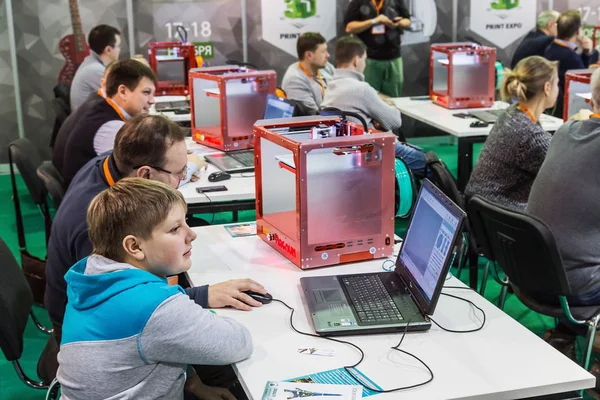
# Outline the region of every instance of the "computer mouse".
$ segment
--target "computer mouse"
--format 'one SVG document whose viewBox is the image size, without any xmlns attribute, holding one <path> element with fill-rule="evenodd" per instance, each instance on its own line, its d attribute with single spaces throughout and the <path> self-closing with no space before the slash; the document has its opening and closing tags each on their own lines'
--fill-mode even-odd
<svg viewBox="0 0 600 400">
<path fill-rule="evenodd" d="M 475 121 L 470 124 L 470 127 L 479 128 L 479 127 L 483 128 L 488 126 L 489 124 L 487 122 L 481 121 Z"/>
<path fill-rule="evenodd" d="M 209 175 L 208 177 L 208 181 L 211 182 L 217 182 L 227 180 L 231 178 L 231 176 L 229 173 L 221 171 L 217 171 L 219 172 L 214 172 Z"/>
<path fill-rule="evenodd" d="M 243 292 L 248 295 L 255 300 L 263 304 L 270 304 L 273 298 L 269 293 L 263 294 L 251 291 L 250 291 Z"/>
</svg>

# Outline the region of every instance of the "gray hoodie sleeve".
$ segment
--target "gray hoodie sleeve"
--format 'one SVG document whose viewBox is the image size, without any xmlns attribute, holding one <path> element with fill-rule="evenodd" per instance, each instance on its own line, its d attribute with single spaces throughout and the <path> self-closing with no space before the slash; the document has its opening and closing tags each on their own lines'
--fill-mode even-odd
<svg viewBox="0 0 600 400">
<path fill-rule="evenodd" d="M 238 362 L 247 358 L 251 355 L 253 349 L 250 333 L 243 325 L 232 319 L 218 316 L 196 304 L 187 295 L 180 294 L 170 297 L 158 306 L 146 324 L 139 338 L 138 347 L 140 355 L 145 362 L 168 362 L 182 364 L 224 365 Z"/>
<path fill-rule="evenodd" d="M 395 129 L 401 127 L 402 123 L 401 114 L 397 108 L 387 103 L 379 97 L 376 91 L 371 87 L 366 87 L 363 96 L 363 101 L 365 105 L 367 114 L 382 125 L 384 129 L 389 130 Z"/>
</svg>

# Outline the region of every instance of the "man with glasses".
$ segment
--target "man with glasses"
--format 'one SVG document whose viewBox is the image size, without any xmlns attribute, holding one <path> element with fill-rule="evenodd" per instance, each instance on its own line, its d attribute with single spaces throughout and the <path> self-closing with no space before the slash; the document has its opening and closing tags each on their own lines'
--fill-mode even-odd
<svg viewBox="0 0 600 400">
<path fill-rule="evenodd" d="M 105 66 L 114 61 L 118 60 L 121 48 L 121 33 L 118 29 L 108 25 L 98 25 L 91 30 L 88 36 L 88 44 L 90 48 L 90 53 L 76 71 L 71 85 L 70 94 L 71 110 L 74 111 L 87 99 L 90 94 L 97 91 L 100 87 L 100 81 L 103 77 Z"/>
<path fill-rule="evenodd" d="M 51 381 L 55 376 L 57 367 L 56 356 L 62 334 L 62 324 L 67 300 L 64 276 L 70 267 L 83 258 L 90 255 L 93 250 L 88 234 L 86 216 L 88 205 L 96 195 L 124 177 L 138 177 L 159 181 L 177 189 L 187 172 L 188 159 L 184 133 L 181 127 L 164 117 L 141 115 L 127 121 L 117 134 L 113 152 L 98 156 L 87 163 L 74 178 L 57 212 L 53 223 L 47 252 L 45 305 L 49 313 L 54 330 L 38 363 L 38 374 L 45 380 Z M 187 290 L 191 298 L 204 307 L 215 308 L 229 306 L 244 310 L 261 305 L 242 293 L 249 290 L 264 293 L 264 288 L 257 283 L 248 279 L 223 282 L 215 285 L 192 288 Z"/>
<path fill-rule="evenodd" d="M 128 119 L 137 115 L 148 113 L 154 102 L 156 76 L 150 68 L 135 60 L 128 59 L 117 63 L 111 69 L 106 79 L 106 96 L 104 100 L 96 103 L 81 116 L 67 139 L 63 157 L 63 166 L 62 175 L 64 179 L 66 189 L 75 175 L 84 164 L 94 157 L 112 149 L 116 134 Z"/>
</svg>

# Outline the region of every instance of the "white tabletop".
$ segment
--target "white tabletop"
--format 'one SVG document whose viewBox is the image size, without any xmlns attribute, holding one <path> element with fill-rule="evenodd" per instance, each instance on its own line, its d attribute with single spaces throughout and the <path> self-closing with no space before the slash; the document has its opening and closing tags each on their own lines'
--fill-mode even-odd
<svg viewBox="0 0 600 400">
<path fill-rule="evenodd" d="M 255 199 L 255 185 L 254 172 L 239 174 L 232 174 L 231 179 L 218 182 L 209 182 L 208 177 L 211 173 L 219 171 L 215 166 L 208 164 L 207 169 L 202 169 L 198 174 L 201 178 L 196 182 L 190 182 L 180 187 L 179 189 L 188 205 L 203 203 L 249 200 Z M 196 143 L 190 138 L 186 138 L 186 144 L 188 149 L 199 155 L 203 155 L 221 153 L 221 151 Z M 227 186 L 228 191 L 210 192 L 205 195 L 196 191 L 196 187 L 215 186 L 221 185 Z"/>
<path fill-rule="evenodd" d="M 489 135 L 493 125 L 489 125 L 484 128 L 473 128 L 469 125 L 477 119 L 471 118 L 461 118 L 453 116 L 453 114 L 462 113 L 468 113 L 472 111 L 479 111 L 486 110 L 486 108 L 468 109 L 450 109 L 434 104 L 429 100 L 412 100 L 408 97 L 391 99 L 402 114 L 433 126 L 447 133 L 451 134 L 460 138 L 464 137 L 485 136 Z M 547 131 L 551 132 L 555 131 L 564 123 L 563 120 L 546 114 L 542 114 L 540 121 L 543 128 Z M 503 109 L 509 107 L 508 103 L 497 101 L 491 109 Z"/>
<path fill-rule="evenodd" d="M 418 356 L 434 371 L 435 379 L 425 386 L 401 392 L 381 395 L 376 398 L 461 399 L 515 399 L 571 391 L 594 386 L 595 378 L 475 292 L 468 290 L 447 289 L 443 291 L 469 299 L 486 311 L 487 324 L 481 331 L 467 334 L 455 334 L 444 332 L 435 326 L 426 332 L 408 334 L 400 348 Z M 314 332 L 308 320 L 299 284 L 299 277 L 345 273 L 381 271 L 382 259 L 372 261 L 304 271 L 300 270 L 256 236 L 232 238 L 222 226 L 194 228 L 198 234 L 192 253 L 193 265 L 188 274 L 195 285 L 212 284 L 229 279 L 249 277 L 262 283 L 274 297 L 280 299 L 295 308 L 294 325 L 304 332 Z M 250 399 L 260 399 L 267 380 L 284 380 L 316 372 L 339 368 L 358 361 L 359 354 L 347 345 L 299 335 L 289 327 L 289 311 L 277 302 L 246 312 L 228 309 L 217 309 L 217 315 L 232 317 L 244 324 L 253 333 L 254 353 L 250 358 L 235 365 L 236 372 Z M 411 385 L 427 379 L 429 374 L 418 362 L 389 348 L 398 344 L 401 334 L 384 334 L 344 337 L 362 348 L 365 353 L 365 361 L 357 368 L 384 389 Z M 467 303 L 441 295 L 434 317 L 442 326 L 458 330 L 472 329 L 480 323 Z M 312 356 L 296 353 L 300 347 L 318 347 L 336 349 L 334 357 Z M 445 285 L 464 286 L 460 281 L 452 277 Z"/>
<path fill-rule="evenodd" d="M 189 122 L 191 119 L 191 113 L 185 114 L 177 114 L 174 112 L 158 112 L 153 104 L 150 109 L 149 114 L 154 115 L 162 115 L 166 117 L 175 122 Z M 188 99 L 188 96 L 156 96 L 155 99 L 156 103 L 164 102 L 179 101 L 183 101 Z"/>
</svg>

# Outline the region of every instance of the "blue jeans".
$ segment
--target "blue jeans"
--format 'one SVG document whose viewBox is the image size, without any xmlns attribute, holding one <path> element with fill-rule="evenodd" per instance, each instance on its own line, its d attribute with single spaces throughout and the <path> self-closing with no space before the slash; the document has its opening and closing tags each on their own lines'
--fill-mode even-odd
<svg viewBox="0 0 600 400">
<path fill-rule="evenodd" d="M 425 153 L 418 147 L 396 141 L 395 146 L 395 153 L 396 157 L 402 158 L 406 163 L 411 171 L 418 176 L 422 177 L 424 175 L 426 164 L 425 157 Z"/>
</svg>

